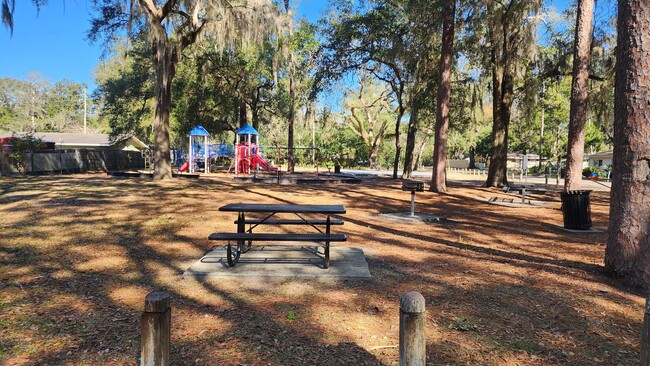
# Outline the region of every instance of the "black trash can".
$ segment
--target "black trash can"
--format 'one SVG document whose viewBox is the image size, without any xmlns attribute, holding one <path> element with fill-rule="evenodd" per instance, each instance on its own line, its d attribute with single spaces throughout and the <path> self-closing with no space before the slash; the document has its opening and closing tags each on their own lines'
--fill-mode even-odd
<svg viewBox="0 0 650 366">
<path fill-rule="evenodd" d="M 341 173 L 341 166 L 339 165 L 335 165 L 334 168 L 334 172 L 337 174 Z"/>
<path fill-rule="evenodd" d="M 573 190 L 575 191 L 560 192 L 562 203 L 562 209 L 564 221 L 564 226 L 566 229 L 579 230 L 590 230 L 592 225 L 590 207 L 590 194 L 591 190 Z"/>
</svg>

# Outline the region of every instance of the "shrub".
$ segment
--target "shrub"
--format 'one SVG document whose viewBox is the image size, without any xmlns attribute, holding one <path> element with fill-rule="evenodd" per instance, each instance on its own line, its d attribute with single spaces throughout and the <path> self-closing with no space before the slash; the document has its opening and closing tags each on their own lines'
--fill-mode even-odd
<svg viewBox="0 0 650 366">
<path fill-rule="evenodd" d="M 26 168 L 23 163 L 24 158 L 27 153 L 32 152 L 39 149 L 43 147 L 43 141 L 40 139 L 35 137 L 31 134 L 28 133 L 23 135 L 18 135 L 14 134 L 12 137 L 12 147 L 11 151 L 8 155 L 12 162 L 18 169 L 21 174 L 24 175 L 26 174 Z"/>
<path fill-rule="evenodd" d="M 599 167 L 595 166 L 591 166 L 583 169 L 583 176 L 587 178 L 591 177 L 592 175 L 592 173 L 596 173 L 598 176 L 602 176 L 606 175 L 604 173 Z"/>
</svg>

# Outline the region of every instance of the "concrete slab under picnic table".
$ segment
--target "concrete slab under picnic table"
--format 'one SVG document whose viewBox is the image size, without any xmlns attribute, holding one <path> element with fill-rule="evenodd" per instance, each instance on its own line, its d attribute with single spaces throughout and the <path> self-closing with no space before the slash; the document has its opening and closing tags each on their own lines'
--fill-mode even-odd
<svg viewBox="0 0 650 366">
<path fill-rule="evenodd" d="M 345 279 L 356 278 L 372 278 L 362 248 L 335 246 L 330 246 L 330 265 L 328 269 L 323 269 L 322 252 L 324 248 L 320 247 L 320 254 L 316 254 L 316 246 L 306 245 L 253 245 L 249 252 L 242 253 L 238 263 L 233 267 L 228 266 L 226 258 L 226 245 L 215 247 L 187 269 L 183 275 L 185 277 L 191 277 L 201 280 L 238 277 L 244 278 L 257 277 L 282 279 L 283 278 Z"/>
</svg>

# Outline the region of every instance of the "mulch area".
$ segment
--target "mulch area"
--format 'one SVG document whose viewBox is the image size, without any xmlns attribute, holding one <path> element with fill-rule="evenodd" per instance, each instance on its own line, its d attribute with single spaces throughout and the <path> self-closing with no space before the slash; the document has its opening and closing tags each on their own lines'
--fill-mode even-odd
<svg viewBox="0 0 650 366">
<path fill-rule="evenodd" d="M 538 198 L 551 203 L 543 208 L 509 208 L 486 203 L 490 197 L 511 197 L 496 189 L 483 188 L 476 182 L 453 183 L 448 194 L 417 193 L 417 212 L 447 217 L 450 221 L 439 223 L 408 223 L 379 219 L 379 214 L 410 210 L 410 193 L 401 191 L 401 181 L 379 178 L 367 179 L 359 184 L 291 186 L 237 183 L 222 173 L 194 180 L 153 181 L 140 178 L 116 178 L 100 174 L 0 179 L 0 365 L 81 365 L 90 364 L 132 365 L 138 362 L 140 342 L 139 320 L 147 292 L 160 289 L 172 293 L 172 365 L 398 365 L 399 294 L 417 290 L 426 298 L 428 365 L 637 365 L 644 298 L 602 272 L 609 204 L 608 192 L 592 192 L 592 219 L 601 233 L 579 234 L 562 231 L 559 195 L 550 192 Z M 344 226 L 336 229 L 348 234 L 348 242 L 339 244 L 364 248 L 373 280 L 317 281 L 306 279 L 268 280 L 238 278 L 205 284 L 181 277 L 186 268 L 214 245 L 206 239 L 214 231 L 234 231 L 233 214 L 216 211 L 220 205 L 237 202 L 345 204 Z"/>
</svg>

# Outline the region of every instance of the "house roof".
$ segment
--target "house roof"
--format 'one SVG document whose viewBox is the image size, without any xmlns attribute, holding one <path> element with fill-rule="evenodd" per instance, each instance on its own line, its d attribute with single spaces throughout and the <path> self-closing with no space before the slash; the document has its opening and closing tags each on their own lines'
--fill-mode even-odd
<svg viewBox="0 0 650 366">
<path fill-rule="evenodd" d="M 131 136 L 122 137 L 111 141 L 109 134 L 85 133 L 59 133 L 37 132 L 32 135 L 46 142 L 53 142 L 58 146 L 62 147 L 71 146 L 104 147 L 109 147 L 121 142 L 128 140 L 132 145 L 138 148 L 148 148 L 146 144 L 135 137 Z M 10 137 L 11 133 L 6 136 L 0 134 L 0 137 Z"/>
<path fill-rule="evenodd" d="M 589 155 L 589 158 L 592 159 L 598 159 L 609 158 L 613 158 L 613 151 L 611 150 L 609 151 L 601 152 Z"/>
</svg>

